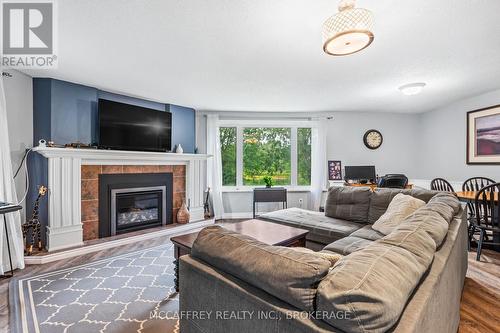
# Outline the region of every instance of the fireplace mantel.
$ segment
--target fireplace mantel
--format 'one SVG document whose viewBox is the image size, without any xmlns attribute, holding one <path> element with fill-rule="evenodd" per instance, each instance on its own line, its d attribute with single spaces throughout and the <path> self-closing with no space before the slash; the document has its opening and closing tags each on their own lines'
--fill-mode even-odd
<svg viewBox="0 0 500 333">
<path fill-rule="evenodd" d="M 186 165 L 186 199 L 191 205 L 191 218 L 189 222 L 203 220 L 203 196 L 206 185 L 206 161 L 212 155 L 198 154 L 186 154 L 124 151 L 89 149 L 36 147 L 32 150 L 48 159 L 48 182 L 49 196 L 47 238 L 47 250 L 52 251 L 82 245 L 83 241 L 83 235 L 81 219 L 81 165 Z"/>
<path fill-rule="evenodd" d="M 190 161 L 199 160 L 205 160 L 211 157 L 211 155 L 201 154 L 181 154 L 173 153 L 151 152 L 130 151 L 112 150 L 88 149 L 64 148 L 40 147 L 36 147 L 32 150 L 47 158 L 77 158 L 81 160 L 83 164 L 91 165 L 94 164 L 114 164 L 118 163 L 129 164 L 144 164 L 144 162 L 149 162 L 159 164 L 172 163 L 178 162 L 184 164 Z"/>
</svg>

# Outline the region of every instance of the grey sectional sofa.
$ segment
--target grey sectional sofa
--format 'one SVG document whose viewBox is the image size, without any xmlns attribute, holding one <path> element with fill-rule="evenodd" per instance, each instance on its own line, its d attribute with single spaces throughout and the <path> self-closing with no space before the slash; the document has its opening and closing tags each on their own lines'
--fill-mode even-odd
<svg viewBox="0 0 500 333">
<path fill-rule="evenodd" d="M 181 315 L 181 332 L 441 332 L 458 332 L 460 300 L 467 267 L 467 229 L 465 213 L 454 195 L 422 190 L 378 190 L 372 193 L 369 189 L 333 188 L 329 192 L 324 213 L 312 212 L 294 208 L 266 214 L 262 218 L 278 223 L 298 226 L 310 230 L 306 246 L 321 252 L 301 253 L 292 249 L 270 246 L 245 236 L 222 230 L 216 227 L 203 230 L 194 245 L 190 256 L 182 256 L 180 262 L 180 314 L 205 313 L 205 316 Z M 425 200 L 427 204 L 409 217 L 389 235 L 382 235 L 370 227 L 384 213 L 393 197 L 400 192 Z M 332 268 L 320 253 L 338 253 L 344 255 Z"/>
</svg>

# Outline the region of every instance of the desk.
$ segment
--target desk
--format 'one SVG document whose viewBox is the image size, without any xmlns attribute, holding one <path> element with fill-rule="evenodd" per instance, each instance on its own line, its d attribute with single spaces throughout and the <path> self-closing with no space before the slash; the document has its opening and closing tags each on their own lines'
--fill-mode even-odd
<svg viewBox="0 0 500 333">
<path fill-rule="evenodd" d="M 15 205 L 11 205 L 13 206 L 0 207 L 0 215 L 3 215 L 4 225 L 4 229 L 6 237 L 7 247 L 10 266 L 11 270 L 10 271 L 10 277 L 13 277 L 13 269 L 11 253 L 10 246 L 9 238 L 9 234 L 7 226 L 7 221 L 5 215 L 5 214 L 10 213 L 21 210 L 22 208 L 21 206 Z M 3 275 L 7 277 L 9 275 Z"/>
<path fill-rule="evenodd" d="M 368 184 L 352 183 L 354 184 L 345 183 L 344 186 L 359 187 L 370 187 L 373 192 L 376 188 L 378 188 L 377 184 L 367 183 Z M 413 184 L 409 184 L 411 183 L 407 184 L 405 188 L 407 189 L 411 189 L 413 188 Z"/>
<path fill-rule="evenodd" d="M 253 218 L 256 218 L 256 203 L 261 202 L 282 202 L 283 209 L 287 208 L 287 192 L 286 188 L 282 187 L 272 187 L 270 188 L 254 188 L 253 195 Z"/>
</svg>

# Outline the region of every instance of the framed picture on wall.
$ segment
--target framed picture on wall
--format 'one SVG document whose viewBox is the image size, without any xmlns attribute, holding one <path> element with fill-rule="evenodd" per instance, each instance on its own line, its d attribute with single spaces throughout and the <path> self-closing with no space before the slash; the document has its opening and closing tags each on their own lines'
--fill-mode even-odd
<svg viewBox="0 0 500 333">
<path fill-rule="evenodd" d="M 328 168 L 329 180 L 342 180 L 342 172 L 341 161 L 328 161 Z"/>
<path fill-rule="evenodd" d="M 500 105 L 473 111 L 467 112 L 467 164 L 500 164 Z"/>
</svg>

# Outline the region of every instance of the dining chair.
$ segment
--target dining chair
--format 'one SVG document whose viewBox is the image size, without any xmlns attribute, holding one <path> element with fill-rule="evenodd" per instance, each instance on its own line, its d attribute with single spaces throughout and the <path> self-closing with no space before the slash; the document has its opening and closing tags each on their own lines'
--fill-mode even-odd
<svg viewBox="0 0 500 333">
<path fill-rule="evenodd" d="M 479 230 L 480 234 L 478 243 L 476 260 L 479 262 L 483 244 L 496 245 L 500 245 L 500 204 L 499 199 L 500 187 L 500 183 L 495 183 L 486 186 L 479 190 L 475 198 L 475 218 L 471 220 L 472 229 L 469 233 L 469 243 L 470 243 L 476 231 Z M 490 237 L 492 238 L 490 242 Z"/>
<path fill-rule="evenodd" d="M 446 180 L 442 178 L 436 178 L 431 181 L 431 190 L 456 193 L 452 185 Z"/>
<path fill-rule="evenodd" d="M 495 181 L 489 178 L 483 177 L 473 177 L 468 179 L 463 183 L 462 187 L 462 191 L 468 191 L 477 192 L 481 189 L 488 185 L 496 183 Z M 474 200 L 470 200 L 467 202 L 468 214 L 468 220 L 469 224 L 468 229 L 470 235 L 472 231 L 472 225 L 471 220 L 475 219 L 476 209 L 476 205 Z M 470 250 L 471 246 L 471 242 L 468 243 L 468 249 Z M 470 236 L 469 238 L 471 241 L 472 239 Z"/>
</svg>

